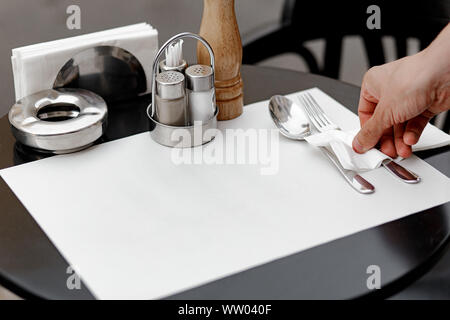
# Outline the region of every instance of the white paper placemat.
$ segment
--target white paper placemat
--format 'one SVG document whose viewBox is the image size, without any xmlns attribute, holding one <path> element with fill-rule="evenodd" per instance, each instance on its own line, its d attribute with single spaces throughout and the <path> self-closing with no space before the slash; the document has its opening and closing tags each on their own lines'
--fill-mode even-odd
<svg viewBox="0 0 450 320">
<path fill-rule="evenodd" d="M 304 142 L 290 141 L 280 136 L 278 148 L 279 161 L 258 161 L 254 164 L 232 164 L 224 160 L 222 164 L 174 164 L 174 150 L 153 142 L 147 132 L 100 145 L 78 153 L 53 157 L 2 170 L 1 175 L 62 254 L 74 268 L 97 298 L 132 298 L 145 299 L 163 297 L 273 260 L 450 201 L 450 179 L 413 155 L 402 164 L 422 176 L 422 183 L 410 186 L 394 178 L 382 168 L 363 174 L 377 187 L 373 195 L 362 195 L 350 188 L 338 172 L 321 153 Z M 267 101 L 246 106 L 242 116 L 232 121 L 220 122 L 220 129 L 241 128 L 275 129 L 268 111 Z M 313 95 L 327 104 L 323 108 L 344 130 L 358 127 L 358 117 L 316 89 Z"/>
</svg>

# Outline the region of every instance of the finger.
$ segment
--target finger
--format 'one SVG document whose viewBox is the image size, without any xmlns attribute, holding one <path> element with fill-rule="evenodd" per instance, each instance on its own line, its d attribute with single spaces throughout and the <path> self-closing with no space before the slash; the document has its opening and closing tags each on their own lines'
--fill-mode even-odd
<svg viewBox="0 0 450 320">
<path fill-rule="evenodd" d="M 358 110 L 358 115 L 360 120 L 361 128 L 366 122 L 366 121 L 370 119 L 374 112 L 378 102 L 378 100 L 372 96 L 366 91 L 362 88 L 359 101 Z"/>
<path fill-rule="evenodd" d="M 391 126 L 391 120 L 388 116 L 385 110 L 386 108 L 384 102 L 380 101 L 376 108 L 376 109 L 372 116 L 367 120 L 353 140 L 353 149 L 358 153 L 363 153 L 375 146 L 382 136 L 384 131 Z"/>
<path fill-rule="evenodd" d="M 403 138 L 405 130 L 406 124 L 404 123 L 400 123 L 402 124 L 398 124 L 394 125 L 394 137 L 395 147 L 398 155 L 404 158 L 408 158 L 412 153 L 411 146 L 404 143 Z"/>
<path fill-rule="evenodd" d="M 403 136 L 403 140 L 405 144 L 411 146 L 417 143 L 425 127 L 429 121 L 431 117 L 426 113 L 424 113 L 408 121 L 406 125 L 405 131 Z"/>
<path fill-rule="evenodd" d="M 380 150 L 385 154 L 392 158 L 398 157 L 394 143 L 394 141 L 393 129 L 389 128 L 384 131 L 382 136 L 380 140 Z"/>
</svg>

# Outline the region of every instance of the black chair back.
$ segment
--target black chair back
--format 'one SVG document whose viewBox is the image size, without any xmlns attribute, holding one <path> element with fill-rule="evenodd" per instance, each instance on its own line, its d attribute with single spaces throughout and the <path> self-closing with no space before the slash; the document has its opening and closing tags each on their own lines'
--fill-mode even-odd
<svg viewBox="0 0 450 320">
<path fill-rule="evenodd" d="M 243 48 L 243 63 L 252 64 L 283 53 L 295 53 L 299 55 L 305 60 L 310 72 L 319 74 L 338 79 L 340 71 L 343 39 L 347 36 L 360 36 L 363 41 L 369 67 L 382 64 L 387 62 L 383 48 L 382 41 L 382 36 L 392 36 L 395 42 L 396 54 L 397 59 L 407 55 L 407 38 L 417 38 L 420 43 L 420 49 L 426 48 L 439 33 L 450 22 L 450 0 L 355 0 L 339 1 L 307 0 L 285 0 L 281 21 L 275 26 L 264 29 L 268 32 L 254 36 L 248 36 Z M 325 38 L 324 64 L 320 67 L 315 56 L 304 45 L 305 41 L 311 40 Z M 380 10 L 380 28 L 369 28 L 367 22 L 373 11 L 367 9 L 375 4 Z M 449 130 L 450 120 L 448 116 L 443 129 Z"/>
<path fill-rule="evenodd" d="M 450 21 L 450 0 L 444 0 L 389 0 L 384 0 L 314 1 L 285 0 L 282 18 L 278 28 L 244 45 L 243 63 L 255 63 L 278 54 L 290 52 L 299 54 L 304 58 L 311 72 L 317 73 L 335 78 L 339 76 L 343 37 L 357 35 L 362 37 L 365 47 L 369 66 L 375 66 L 386 62 L 381 40 L 382 36 L 393 36 L 395 40 L 397 59 L 407 55 L 406 39 L 410 37 L 417 38 L 420 42 L 420 49 L 425 48 Z M 326 41 L 324 61 L 323 67 L 319 68 L 317 60 L 308 49 L 303 46 L 304 41 L 322 38 Z M 366 11 L 370 5 L 377 5 L 380 9 L 380 29 L 368 29 L 366 20 L 372 15 Z"/>
</svg>

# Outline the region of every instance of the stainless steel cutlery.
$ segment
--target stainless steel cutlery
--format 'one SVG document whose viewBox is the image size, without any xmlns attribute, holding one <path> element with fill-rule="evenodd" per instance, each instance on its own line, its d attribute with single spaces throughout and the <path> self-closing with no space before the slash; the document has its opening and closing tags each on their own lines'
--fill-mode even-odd
<svg viewBox="0 0 450 320">
<path fill-rule="evenodd" d="M 311 134 L 310 128 L 310 124 L 308 120 L 301 111 L 299 112 L 299 106 L 294 104 L 291 100 L 280 95 L 272 97 L 269 104 L 269 109 L 272 119 L 283 135 L 290 139 L 297 140 L 304 140 L 305 137 Z M 373 185 L 356 172 L 344 169 L 334 154 L 324 147 L 320 149 L 331 161 L 338 169 L 341 174 L 352 187 L 359 192 L 365 194 L 373 193 L 375 189 Z"/>
<path fill-rule="evenodd" d="M 304 93 L 301 93 L 298 97 L 310 119 L 312 124 L 314 125 L 319 132 L 324 132 L 330 130 L 340 130 L 339 126 L 332 122 L 327 116 L 323 110 L 323 108 L 319 105 L 314 97 L 308 92 Z M 399 164 L 389 159 L 387 159 L 382 162 L 382 166 L 394 176 L 398 178 L 402 181 L 406 183 L 417 183 L 420 181 L 420 177 L 413 172 L 405 168 Z"/>
</svg>

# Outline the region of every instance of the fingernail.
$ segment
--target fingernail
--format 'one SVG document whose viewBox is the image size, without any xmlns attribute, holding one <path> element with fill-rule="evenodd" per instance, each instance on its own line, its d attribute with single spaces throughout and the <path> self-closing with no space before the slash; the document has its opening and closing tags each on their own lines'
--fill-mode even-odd
<svg viewBox="0 0 450 320">
<path fill-rule="evenodd" d="M 365 151 L 363 147 L 359 142 L 356 136 L 353 140 L 352 146 L 355 152 L 360 153 L 364 153 L 364 151 Z"/>
</svg>

